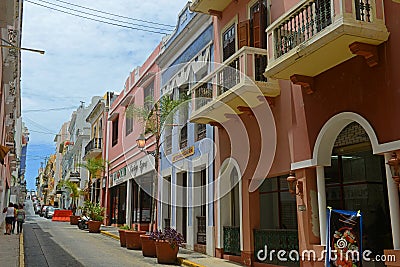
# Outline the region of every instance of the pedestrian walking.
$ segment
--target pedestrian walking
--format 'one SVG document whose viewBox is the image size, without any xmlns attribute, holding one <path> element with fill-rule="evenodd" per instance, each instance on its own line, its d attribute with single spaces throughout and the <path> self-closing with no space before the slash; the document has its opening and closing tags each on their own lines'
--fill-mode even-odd
<svg viewBox="0 0 400 267">
<path fill-rule="evenodd" d="M 3 213 L 6 213 L 6 232 L 3 234 L 7 235 L 10 235 L 12 230 L 12 224 L 14 220 L 15 212 L 15 211 L 13 203 L 10 202 L 8 206 L 9 207 L 4 208 Z"/>
<path fill-rule="evenodd" d="M 16 218 L 17 220 L 17 234 L 18 234 L 22 233 L 23 223 L 24 223 L 26 214 L 24 208 L 22 204 L 20 204 L 18 209 Z"/>
<path fill-rule="evenodd" d="M 16 220 L 17 212 L 19 207 L 18 204 L 15 203 L 14 206 L 14 219 L 12 223 L 12 228 L 11 233 L 14 234 L 15 230 Z"/>
</svg>

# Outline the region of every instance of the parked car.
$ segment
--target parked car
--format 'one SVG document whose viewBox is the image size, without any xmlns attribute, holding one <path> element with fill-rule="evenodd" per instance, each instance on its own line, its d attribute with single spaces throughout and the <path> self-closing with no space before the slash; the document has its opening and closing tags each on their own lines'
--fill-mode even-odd
<svg viewBox="0 0 400 267">
<path fill-rule="evenodd" d="M 35 206 L 34 204 L 34 208 L 35 214 L 39 214 L 41 209 L 41 206 L 38 202 Z"/>
<path fill-rule="evenodd" d="M 44 205 L 44 207 L 43 205 L 39 213 L 39 216 L 43 217 L 45 214 L 45 210 L 46 212 L 47 207 L 50 207 L 48 205 Z"/>
<path fill-rule="evenodd" d="M 46 208 L 45 216 L 43 217 L 50 219 L 53 217 L 54 213 L 55 210 L 59 210 L 59 208 L 56 208 L 52 206 L 50 206 Z"/>
</svg>

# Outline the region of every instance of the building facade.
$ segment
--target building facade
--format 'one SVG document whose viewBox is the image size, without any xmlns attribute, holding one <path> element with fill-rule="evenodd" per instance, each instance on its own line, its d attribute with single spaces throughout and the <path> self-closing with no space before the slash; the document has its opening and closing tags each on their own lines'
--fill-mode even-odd
<svg viewBox="0 0 400 267">
<path fill-rule="evenodd" d="M 191 10 L 214 15 L 216 29 L 215 41 L 215 59 L 225 65 L 216 71 L 216 77 L 222 77 L 218 83 L 223 89 L 213 87 L 213 96 L 210 102 L 194 110 L 190 121 L 215 125 L 217 129 L 215 140 L 218 148 L 215 164 L 217 184 L 216 192 L 222 197 L 216 203 L 216 255 L 250 266 L 261 266 L 267 264 L 290 266 L 322 266 L 325 262 L 309 260 L 286 262 L 276 258 L 258 257 L 264 248 L 289 251 L 293 249 L 299 251 L 314 250 L 318 256 L 326 246 L 327 206 L 341 210 L 361 211 L 363 218 L 362 233 L 363 249 L 370 249 L 374 255 L 399 253 L 399 187 L 396 168 L 390 169 L 388 162 L 397 167 L 399 136 L 395 126 L 395 117 L 388 115 L 396 113 L 398 93 L 392 88 L 398 86 L 397 67 L 393 64 L 399 56 L 396 46 L 399 41 L 399 33 L 394 26 L 400 7 L 398 1 L 348 1 L 344 0 L 308 1 L 225 1 L 211 2 L 199 0 L 192 3 Z M 235 69 L 246 75 L 256 86 L 247 87 Z M 383 262 L 363 262 L 368 266 L 384 266 Z M 198 83 L 193 89 L 192 97 L 197 98 L 196 89 L 206 84 Z M 395 263 L 385 262 L 389 266 L 399 266 Z M 263 55 L 258 60 L 256 54 Z"/>
<path fill-rule="evenodd" d="M 86 120 L 88 114 L 90 114 L 101 97 L 99 95 L 92 98 L 90 105 L 86 106 L 85 107 L 83 102 L 78 109 L 72 113 L 68 128 L 69 135 L 70 139 L 64 142 L 64 154 L 61 161 L 62 171 L 62 179 L 77 183 L 77 184 L 81 191 L 85 191 L 87 197 L 89 194 L 88 189 L 89 175 L 88 170 L 84 168 L 81 164 L 84 163 L 85 147 L 90 142 L 91 126 Z M 78 202 L 78 206 L 82 205 L 85 197 L 81 196 Z M 68 200 L 67 198 L 66 206 L 68 207 L 72 203 L 72 199 Z"/>
<path fill-rule="evenodd" d="M 163 179 L 159 179 L 158 228 L 173 227 L 183 234 L 187 248 L 209 254 L 214 256 L 214 211 L 212 202 L 213 188 L 206 185 L 213 182 L 213 127 L 189 122 L 191 102 L 189 97 L 186 102 L 182 103 L 175 114 L 172 123 L 167 123 L 163 128 L 162 137 L 160 175 Z M 157 61 L 161 70 L 161 94 L 176 100 L 184 100 L 190 94 L 191 86 L 197 81 L 208 75 L 211 71 L 213 58 L 213 33 L 212 16 L 194 13 L 189 10 L 189 3 L 179 12 L 177 25 L 173 34 L 165 40 L 162 49 L 162 54 L 158 57 Z M 190 33 L 186 32 L 190 28 Z"/>
<path fill-rule="evenodd" d="M 8 205 L 10 195 L 10 191 L 12 179 L 12 172 L 17 175 L 18 160 L 16 156 L 16 143 L 21 143 L 21 139 L 16 139 L 16 121 L 21 115 L 21 99 L 20 88 L 21 66 L 21 55 L 20 50 L 13 48 L 21 46 L 22 10 L 23 5 L 21 1 L 8 0 L 0 2 L 0 33 L 1 43 L 0 56 L 1 60 L 0 79 L 1 103 L 0 108 L 0 163 L 0 208 L 1 210 Z M 0 214 L 0 219 L 4 219 L 4 214 Z"/>
<path fill-rule="evenodd" d="M 156 175 L 154 164 L 154 157 L 141 150 L 137 146 L 136 141 L 141 134 L 145 135 L 147 144 L 145 150 L 154 150 L 154 137 L 150 134 L 146 133 L 145 125 L 126 112 L 129 106 L 142 107 L 148 104 L 148 100 L 153 101 L 159 98 L 159 91 L 155 89 L 159 87 L 159 68 L 155 62 L 160 52 L 161 44 L 159 44 L 141 67 L 137 67 L 129 76 L 126 81 L 124 88 L 111 106 L 109 113 L 107 129 L 109 129 L 107 151 L 109 164 L 108 175 L 109 199 L 107 202 L 109 206 L 107 213 L 108 219 L 110 224 L 118 225 L 125 224 L 129 225 L 140 230 L 148 230 L 151 222 L 151 217 L 155 221 L 154 213 L 153 188 Z"/>
</svg>

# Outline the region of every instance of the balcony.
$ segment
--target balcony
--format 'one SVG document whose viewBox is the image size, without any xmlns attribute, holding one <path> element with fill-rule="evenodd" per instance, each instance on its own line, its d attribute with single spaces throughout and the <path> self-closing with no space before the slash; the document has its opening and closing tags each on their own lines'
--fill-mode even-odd
<svg viewBox="0 0 400 267">
<path fill-rule="evenodd" d="M 211 0 L 194 0 L 191 4 L 190 9 L 193 11 L 204 13 L 208 14 L 221 16 L 222 12 L 229 4 L 232 0 L 217 0 L 219 1 Z"/>
<path fill-rule="evenodd" d="M 266 68 L 265 75 L 272 78 L 289 80 L 292 75 L 299 75 L 313 77 L 357 55 L 361 55 L 365 57 L 369 66 L 377 65 L 377 56 L 376 46 L 386 41 L 389 35 L 384 21 L 383 0 L 303 0 L 279 18 L 267 28 L 268 42 L 268 64 Z"/>
<path fill-rule="evenodd" d="M 263 49 L 244 46 L 220 65 L 211 73 L 199 82 L 192 88 L 193 108 L 190 121 L 202 124 L 206 124 L 214 122 L 222 123 L 230 118 L 230 114 L 241 114 L 243 111 L 242 107 L 246 107 L 253 108 L 260 105 L 264 101 L 264 96 L 271 97 L 277 97 L 280 93 L 280 89 L 277 81 L 272 79 L 268 80 L 263 76 L 264 69 L 267 63 L 267 50 Z"/>
<path fill-rule="evenodd" d="M 85 160 L 89 158 L 94 158 L 101 154 L 102 152 L 102 138 L 94 138 L 86 145 L 85 150 L 85 154 L 84 158 Z"/>
<path fill-rule="evenodd" d="M 65 180 L 70 180 L 72 182 L 80 182 L 81 178 L 80 172 L 78 171 L 68 171 L 67 175 L 66 176 Z"/>
</svg>

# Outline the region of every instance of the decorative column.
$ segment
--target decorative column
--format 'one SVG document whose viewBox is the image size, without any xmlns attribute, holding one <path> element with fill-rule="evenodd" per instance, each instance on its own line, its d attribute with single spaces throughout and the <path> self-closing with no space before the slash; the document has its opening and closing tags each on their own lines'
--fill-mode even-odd
<svg viewBox="0 0 400 267">
<path fill-rule="evenodd" d="M 389 166 L 386 164 L 386 173 L 387 183 L 388 197 L 390 213 L 391 224 L 393 241 L 393 248 L 396 250 L 400 250 L 400 214 L 399 195 L 398 188 L 392 178 L 392 174 Z M 391 153 L 384 153 L 386 163 L 391 157 Z"/>
<path fill-rule="evenodd" d="M 130 226 L 131 226 L 132 218 L 132 183 L 132 179 L 130 179 L 127 181 L 126 198 L 126 224 Z"/>
<path fill-rule="evenodd" d="M 319 217 L 319 221 L 320 235 L 321 245 L 326 245 L 326 228 L 327 224 L 326 207 L 326 196 L 325 181 L 324 170 L 324 166 L 318 166 L 316 167 L 317 179 L 318 203 Z"/>
</svg>

